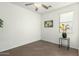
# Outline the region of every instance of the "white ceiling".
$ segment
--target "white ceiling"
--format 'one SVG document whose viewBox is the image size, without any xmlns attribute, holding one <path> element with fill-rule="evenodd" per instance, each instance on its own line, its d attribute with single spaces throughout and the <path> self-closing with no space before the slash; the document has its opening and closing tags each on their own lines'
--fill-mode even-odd
<svg viewBox="0 0 79 59">
<path fill-rule="evenodd" d="M 24 5 L 31 2 L 12 2 L 12 4 L 15 4 L 22 7 L 30 10 L 34 12 L 40 13 L 40 14 L 48 12 L 52 10 L 53 10 L 64 7 L 65 6 L 76 3 L 74 2 L 34 2 L 37 3 L 42 3 L 46 5 L 51 5 L 52 7 L 48 9 L 47 10 L 42 7 L 40 7 L 38 11 L 35 11 L 35 7 L 33 5 L 29 6 L 26 6 Z"/>
</svg>

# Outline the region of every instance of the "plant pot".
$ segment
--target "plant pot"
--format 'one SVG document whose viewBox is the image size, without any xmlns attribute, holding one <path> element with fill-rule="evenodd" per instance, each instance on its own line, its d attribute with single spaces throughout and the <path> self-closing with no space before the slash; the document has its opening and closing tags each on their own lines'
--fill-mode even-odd
<svg viewBox="0 0 79 59">
<path fill-rule="evenodd" d="M 67 33 L 63 32 L 62 35 L 63 38 L 67 38 Z"/>
</svg>

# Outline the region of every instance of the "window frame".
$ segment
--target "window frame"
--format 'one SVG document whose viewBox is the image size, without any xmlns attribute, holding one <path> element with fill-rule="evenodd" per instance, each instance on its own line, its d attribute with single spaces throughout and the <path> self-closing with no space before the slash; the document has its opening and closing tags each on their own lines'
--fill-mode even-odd
<svg viewBox="0 0 79 59">
<path fill-rule="evenodd" d="M 60 26 L 61 23 L 69 23 L 69 22 L 73 23 L 74 15 L 74 11 L 67 11 L 69 12 L 65 12 L 60 14 L 59 15 L 59 26 Z M 72 21 L 60 22 L 61 18 L 61 15 L 64 14 L 69 13 L 72 12 L 72 14 L 73 12 Z M 72 32 L 68 32 L 66 33 L 72 34 L 73 26 L 73 24 L 70 25 L 72 25 L 70 31 Z M 59 32 L 60 33 L 62 33 L 60 29 L 59 27 Z"/>
</svg>

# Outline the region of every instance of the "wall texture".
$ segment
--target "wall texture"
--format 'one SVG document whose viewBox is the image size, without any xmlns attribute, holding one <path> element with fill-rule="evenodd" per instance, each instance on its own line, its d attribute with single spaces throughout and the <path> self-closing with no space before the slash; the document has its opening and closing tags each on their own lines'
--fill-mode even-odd
<svg viewBox="0 0 79 59">
<path fill-rule="evenodd" d="M 0 51 L 8 50 L 9 49 L 19 46 L 29 43 L 39 40 L 40 40 L 41 36 L 40 31 L 41 31 L 40 22 L 40 15 L 39 15 L 35 13 L 33 13 L 33 12 L 23 8 L 16 5 L 14 5 L 10 3 L 0 3 L 0 18 L 3 19 L 4 23 L 4 27 L 2 28 L 0 28 Z"/>
<path fill-rule="evenodd" d="M 14 5 L 10 3 L 0 3 L 0 18 L 3 19 L 4 23 L 4 27 L 2 28 L 0 28 L 0 51 L 8 50 L 9 49 L 19 46 L 26 44 L 42 39 L 42 40 L 46 40 L 50 42 L 52 42 L 58 44 L 58 40 L 61 34 L 60 32 L 59 34 L 59 15 L 62 13 L 72 11 L 74 12 L 74 18 L 73 22 L 72 26 L 73 24 L 73 29 L 72 34 L 68 34 L 71 39 L 70 44 L 72 48 L 79 48 L 79 41 L 78 37 L 79 39 L 78 33 L 79 35 L 79 28 L 78 23 L 79 25 L 78 21 L 79 23 L 79 5 L 77 4 L 71 6 L 67 6 L 57 10 L 52 11 L 48 13 L 42 15 L 41 14 L 42 18 L 39 17 L 41 16 L 33 12 L 23 8 L 16 5 Z M 53 28 L 44 28 L 44 21 L 46 20 L 52 20 L 54 21 Z M 42 19 L 42 24 L 41 22 Z M 42 25 L 42 29 L 41 27 Z"/>
<path fill-rule="evenodd" d="M 56 10 L 54 10 L 48 13 L 42 15 L 42 21 L 43 19 L 42 24 L 42 39 L 44 40 L 48 40 L 46 41 L 52 42 L 58 44 L 59 38 L 61 35 L 61 33 L 59 33 L 59 22 L 60 14 L 67 12 L 73 11 L 74 13 L 73 22 L 72 26 L 73 24 L 72 33 L 67 35 L 70 37 L 70 46 L 73 48 L 78 48 L 78 44 L 79 45 L 77 41 L 79 40 L 78 38 L 79 36 L 78 37 L 79 30 L 78 32 L 79 28 L 78 22 L 79 20 L 79 7 L 78 9 L 79 5 L 78 4 L 74 4 L 74 5 L 67 6 Z M 53 20 L 54 22 L 53 21 L 54 25 L 53 23 L 53 28 L 44 28 L 44 21 L 47 20 Z M 64 44 L 64 43 L 63 42 L 63 44 Z"/>
</svg>

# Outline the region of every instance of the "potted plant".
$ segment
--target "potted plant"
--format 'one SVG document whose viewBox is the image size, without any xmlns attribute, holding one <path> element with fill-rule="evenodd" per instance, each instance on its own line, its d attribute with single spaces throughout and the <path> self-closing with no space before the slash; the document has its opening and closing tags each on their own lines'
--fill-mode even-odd
<svg viewBox="0 0 79 59">
<path fill-rule="evenodd" d="M 70 29 L 68 24 L 64 25 L 66 24 L 60 24 L 59 28 L 62 30 L 62 36 L 63 38 L 67 38 L 67 30 Z"/>
</svg>

